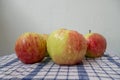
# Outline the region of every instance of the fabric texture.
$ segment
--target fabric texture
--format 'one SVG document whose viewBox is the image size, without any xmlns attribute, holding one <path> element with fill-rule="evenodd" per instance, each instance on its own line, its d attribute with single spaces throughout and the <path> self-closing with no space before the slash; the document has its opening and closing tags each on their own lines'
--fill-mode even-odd
<svg viewBox="0 0 120 80">
<path fill-rule="evenodd" d="M 12 55 L 8 55 L 1 57 L 0 58 L 0 80 L 54 80 L 52 79 L 57 80 L 120 80 L 120 58 L 117 56 L 112 56 L 108 54 L 106 54 L 102 57 L 94 59 L 86 58 L 85 58 L 81 64 L 72 66 L 61 66 L 56 64 L 52 61 L 50 57 L 45 57 L 45 58 L 42 62 L 33 64 L 25 64 L 23 63 L 19 60 L 18 59 L 15 54 L 10 54 Z"/>
</svg>

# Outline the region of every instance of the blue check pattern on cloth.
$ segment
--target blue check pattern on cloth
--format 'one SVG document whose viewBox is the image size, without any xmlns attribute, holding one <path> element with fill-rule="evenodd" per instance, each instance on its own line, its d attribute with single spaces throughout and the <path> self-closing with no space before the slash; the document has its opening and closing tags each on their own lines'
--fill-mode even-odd
<svg viewBox="0 0 120 80">
<path fill-rule="evenodd" d="M 41 62 L 40 63 L 30 64 L 24 64 L 20 61 L 18 59 L 15 54 L 8 55 L 1 57 L 0 58 L 0 80 L 54 80 L 52 79 L 57 80 L 120 80 L 120 57 L 116 56 L 112 56 L 107 54 L 106 55 L 107 51 L 104 56 L 99 58 L 94 59 L 86 58 L 85 58 L 81 64 L 72 66 L 60 66 L 54 63 L 51 59 L 52 58 L 47 57 Z"/>
</svg>

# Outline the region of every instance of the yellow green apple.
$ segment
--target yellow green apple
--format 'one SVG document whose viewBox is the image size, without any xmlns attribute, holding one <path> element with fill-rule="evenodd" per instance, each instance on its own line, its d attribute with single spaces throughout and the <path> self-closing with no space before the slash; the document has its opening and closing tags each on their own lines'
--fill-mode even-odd
<svg viewBox="0 0 120 80">
<path fill-rule="evenodd" d="M 37 33 L 31 32 L 27 32 L 25 33 L 21 35 L 20 35 L 16 41 L 15 46 L 15 51 L 17 56 L 23 63 L 30 64 L 42 61 L 45 56 L 46 46 L 44 38 L 39 34 Z"/>
<path fill-rule="evenodd" d="M 81 63 L 84 58 L 85 54 L 86 54 L 87 46 L 87 42 L 83 35 L 74 30 L 63 29 L 59 29 L 54 31 L 49 35 L 47 42 L 47 49 L 49 54 L 53 61 L 54 62 L 57 64 L 62 65 L 73 65 Z"/>
<path fill-rule="evenodd" d="M 88 44 L 87 50 L 86 57 L 93 58 L 95 58 L 103 56 L 105 51 L 106 51 L 107 43 L 105 37 L 98 33 L 93 33 L 91 32 L 87 34 L 86 33 L 85 37 L 87 41 L 87 46 Z"/>
</svg>

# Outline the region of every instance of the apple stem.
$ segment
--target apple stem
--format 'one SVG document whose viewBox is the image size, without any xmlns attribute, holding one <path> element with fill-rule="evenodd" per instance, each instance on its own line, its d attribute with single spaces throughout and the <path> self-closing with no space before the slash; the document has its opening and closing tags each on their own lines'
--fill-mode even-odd
<svg viewBox="0 0 120 80">
<path fill-rule="evenodd" d="M 89 33 L 91 33 L 91 30 L 89 30 Z"/>
</svg>

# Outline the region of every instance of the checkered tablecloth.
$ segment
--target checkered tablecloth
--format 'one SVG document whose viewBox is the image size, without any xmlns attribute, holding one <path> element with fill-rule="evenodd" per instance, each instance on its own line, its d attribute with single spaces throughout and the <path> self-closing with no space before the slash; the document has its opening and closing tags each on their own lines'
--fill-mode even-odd
<svg viewBox="0 0 120 80">
<path fill-rule="evenodd" d="M 104 53 L 106 54 L 104 56 L 100 58 L 92 59 L 86 58 L 81 64 L 72 66 L 60 66 L 54 63 L 51 59 L 52 58 L 46 57 L 43 61 L 43 62 L 32 64 L 24 64 L 20 61 L 18 59 L 15 54 L 8 55 L 1 57 L 0 58 L 0 80 L 47 80 L 66 80 L 120 80 L 120 57 L 116 56 L 112 56 L 108 54 Z"/>
</svg>

